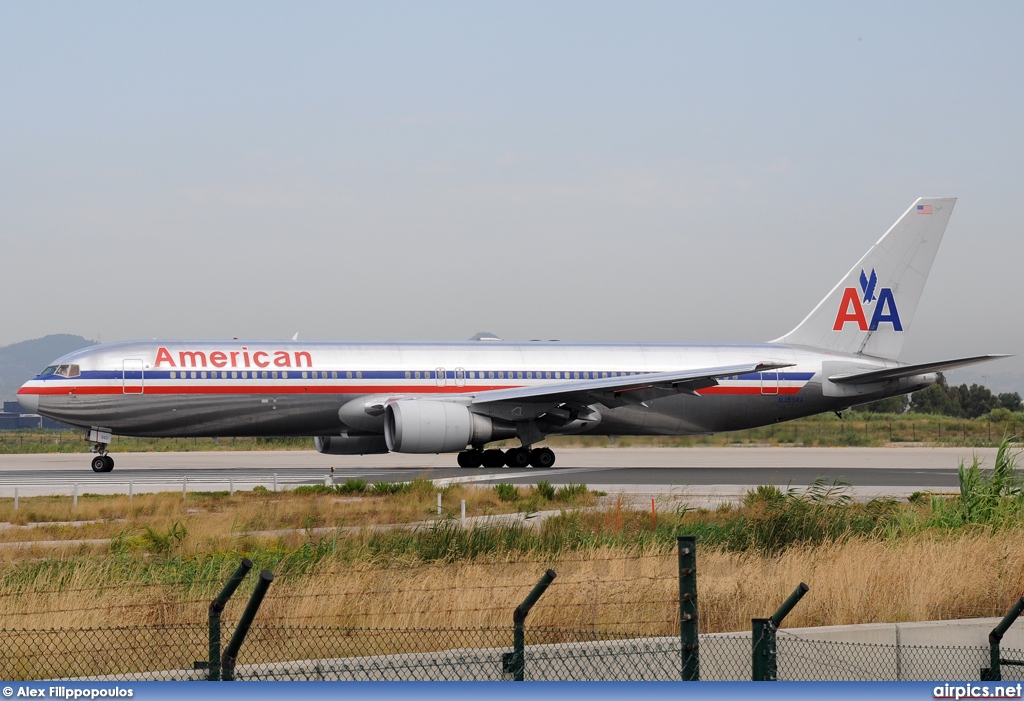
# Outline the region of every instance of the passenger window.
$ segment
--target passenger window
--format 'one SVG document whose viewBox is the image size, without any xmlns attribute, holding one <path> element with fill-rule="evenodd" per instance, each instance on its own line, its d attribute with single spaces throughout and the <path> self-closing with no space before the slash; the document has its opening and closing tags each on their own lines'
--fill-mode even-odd
<svg viewBox="0 0 1024 701">
<path fill-rule="evenodd" d="M 202 371 L 201 374 L 201 379 L 206 379 L 207 377 L 207 373 L 206 371 Z"/>
<path fill-rule="evenodd" d="M 172 379 L 176 379 L 176 377 L 177 373 L 175 371 L 171 371 L 170 374 L 170 378 Z"/>
<path fill-rule="evenodd" d="M 346 378 L 348 379 L 352 379 L 353 375 L 351 371 L 347 371 L 346 374 Z"/>
<path fill-rule="evenodd" d="M 303 371 L 301 376 L 303 380 L 304 379 L 307 379 L 307 372 L 305 371 Z"/>
<path fill-rule="evenodd" d="M 580 379 L 580 373 L 577 371 L 573 373 L 573 379 Z"/>
<path fill-rule="evenodd" d="M 517 379 L 523 379 L 523 372 L 521 371 L 517 371 L 516 376 Z"/>
<path fill-rule="evenodd" d="M 337 379 L 338 376 L 337 371 L 332 371 L 331 375 L 332 379 Z"/>
<path fill-rule="evenodd" d="M 419 371 L 415 371 L 414 375 L 416 380 L 421 378 L 421 372 Z"/>
<path fill-rule="evenodd" d="M 195 379 L 197 378 L 197 374 L 196 371 L 191 371 L 190 376 L 191 379 Z"/>
<path fill-rule="evenodd" d="M 545 379 L 551 379 L 552 375 L 550 371 L 547 371 L 543 374 L 545 374 Z"/>
<path fill-rule="evenodd" d="M 533 375 L 532 371 L 527 371 L 526 375 L 527 379 L 532 379 Z"/>
<path fill-rule="evenodd" d="M 561 375 L 560 371 L 557 371 L 554 373 L 555 379 L 561 379 Z"/>
<path fill-rule="evenodd" d="M 405 377 L 406 379 L 410 379 L 411 377 L 411 372 L 409 371 L 405 371 Z"/>
<path fill-rule="evenodd" d="M 362 379 L 362 373 L 361 371 L 357 371 L 356 374 L 357 379 Z"/>
<path fill-rule="evenodd" d="M 288 372 L 286 371 L 282 371 L 281 376 L 284 379 L 288 379 Z"/>
<path fill-rule="evenodd" d="M 232 371 L 231 373 L 231 377 L 232 379 L 236 379 L 238 378 L 238 374 L 237 371 Z"/>
<path fill-rule="evenodd" d="M 246 371 L 242 371 L 241 374 L 241 378 L 243 379 L 247 379 L 248 377 L 248 372 Z"/>
<path fill-rule="evenodd" d="M 494 371 L 488 371 L 488 379 L 494 379 Z"/>
<path fill-rule="evenodd" d="M 278 377 L 278 372 L 276 371 L 272 371 L 272 379 L 277 379 Z"/>
</svg>

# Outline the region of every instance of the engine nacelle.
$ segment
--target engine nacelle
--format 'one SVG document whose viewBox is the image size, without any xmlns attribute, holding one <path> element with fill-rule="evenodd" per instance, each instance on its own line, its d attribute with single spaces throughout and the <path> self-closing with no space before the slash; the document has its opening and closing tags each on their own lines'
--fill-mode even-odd
<svg viewBox="0 0 1024 701">
<path fill-rule="evenodd" d="M 389 453 L 388 447 L 382 435 L 359 435 L 353 436 L 346 434 L 332 436 L 314 436 L 314 445 L 318 453 L 333 455 L 360 455 Z"/>
<path fill-rule="evenodd" d="M 461 451 L 471 444 L 480 445 L 492 441 L 515 437 L 516 429 L 513 423 L 472 413 L 466 406 L 457 403 L 410 399 L 397 401 L 388 405 L 385 411 L 384 434 L 387 446 L 391 451 L 405 453 L 440 453 Z"/>
</svg>

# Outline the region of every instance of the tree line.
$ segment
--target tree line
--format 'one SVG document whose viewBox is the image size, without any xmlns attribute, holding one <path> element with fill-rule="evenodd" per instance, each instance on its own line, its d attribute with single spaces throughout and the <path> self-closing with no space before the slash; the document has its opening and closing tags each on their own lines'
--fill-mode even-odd
<svg viewBox="0 0 1024 701">
<path fill-rule="evenodd" d="M 940 371 L 936 384 L 909 395 L 901 395 L 854 407 L 853 411 L 876 413 L 899 413 L 910 412 L 972 419 L 984 416 L 1000 409 L 1010 412 L 1024 412 L 1024 402 L 1018 392 L 995 394 L 985 386 L 977 384 L 955 386 L 948 383 L 944 375 Z"/>
</svg>

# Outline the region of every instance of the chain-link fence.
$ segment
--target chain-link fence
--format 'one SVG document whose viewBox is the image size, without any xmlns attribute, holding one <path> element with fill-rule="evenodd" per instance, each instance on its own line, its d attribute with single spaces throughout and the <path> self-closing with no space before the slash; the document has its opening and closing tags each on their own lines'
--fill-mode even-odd
<svg viewBox="0 0 1024 701">
<path fill-rule="evenodd" d="M 240 652 L 233 676 L 240 680 L 508 680 L 506 657 L 513 647 L 513 632 L 510 628 L 442 629 L 377 629 L 326 627 L 254 626 Z M 204 624 L 154 627 L 3 631 L 3 654 L 0 658 L 0 678 L 11 680 L 71 679 L 140 680 L 206 680 L 208 629 Z M 934 647 L 867 644 L 810 640 L 779 633 L 778 645 L 778 678 L 782 680 L 977 680 L 989 661 L 989 647 Z M 679 637 L 643 637 L 622 633 L 526 628 L 525 680 L 678 680 L 682 669 Z M 706 680 L 747 680 L 751 679 L 752 637 L 740 634 L 700 635 L 700 678 Z M 1024 679 L 1024 668 L 1004 667 L 1005 680 Z M 1024 651 L 1002 650 L 1005 658 L 1024 659 Z"/>
</svg>

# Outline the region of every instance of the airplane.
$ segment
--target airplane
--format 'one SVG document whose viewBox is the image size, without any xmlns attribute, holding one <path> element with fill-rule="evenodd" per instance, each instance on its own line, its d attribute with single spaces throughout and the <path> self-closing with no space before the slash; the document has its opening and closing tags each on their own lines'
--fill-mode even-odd
<svg viewBox="0 0 1024 701">
<path fill-rule="evenodd" d="M 285 341 L 137 341 L 100 344 L 62 356 L 18 390 L 18 400 L 29 411 L 84 429 L 92 446 L 91 469 L 109 473 L 115 464 L 107 449 L 113 435 L 153 437 L 311 436 L 317 452 L 332 455 L 457 453 L 460 467 L 552 467 L 556 453 L 537 444 L 554 435 L 689 435 L 741 430 L 845 408 L 926 388 L 937 381 L 936 372 L 1006 356 L 986 355 L 909 365 L 897 361 L 956 198 L 919 198 L 792 331 L 770 342 L 753 344 L 577 343 L 551 341 L 507 342 L 485 334 L 463 343 L 344 343 Z M 520 445 L 507 449 L 487 448 L 488 443 L 517 439 Z"/>
</svg>

